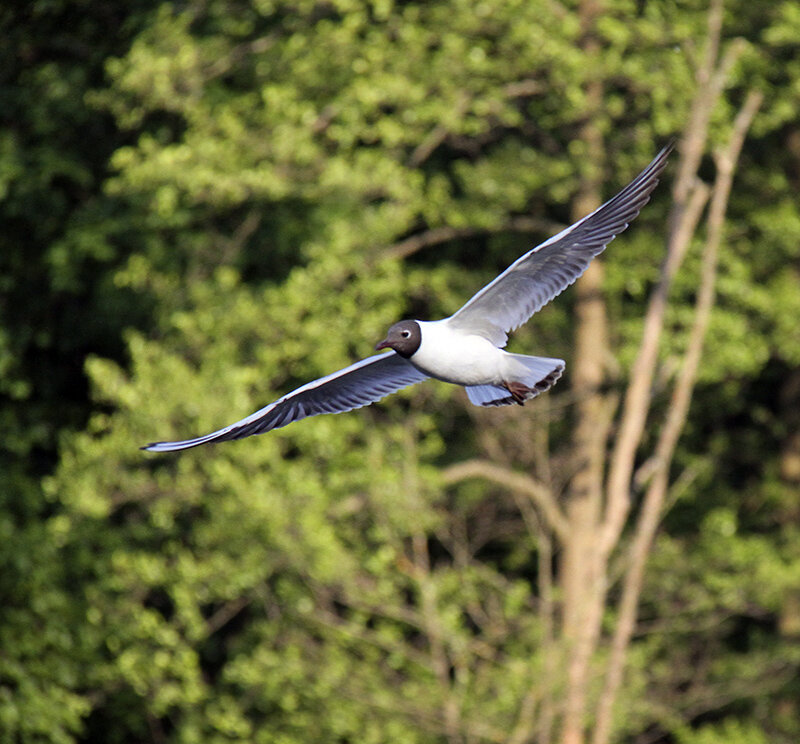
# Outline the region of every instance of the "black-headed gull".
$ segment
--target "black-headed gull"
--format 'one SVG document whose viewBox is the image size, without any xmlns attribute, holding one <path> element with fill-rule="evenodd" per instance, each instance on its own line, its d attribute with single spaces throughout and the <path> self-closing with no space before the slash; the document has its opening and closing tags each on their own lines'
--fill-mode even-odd
<svg viewBox="0 0 800 744">
<path fill-rule="evenodd" d="M 181 450 L 207 443 L 239 439 L 275 429 L 309 416 L 348 411 L 366 405 L 429 377 L 464 386 L 471 403 L 482 406 L 520 405 L 550 388 L 562 376 L 564 360 L 515 354 L 504 351 L 508 332 L 514 330 L 581 276 L 593 258 L 636 217 L 657 184 L 671 150 L 671 143 L 621 192 L 581 220 L 524 254 L 450 317 L 435 321 L 403 320 L 391 326 L 385 339 L 376 345 L 376 350 L 389 349 L 300 387 L 240 421 L 204 436 L 180 441 L 152 443 L 142 448 L 156 453 Z"/>
</svg>

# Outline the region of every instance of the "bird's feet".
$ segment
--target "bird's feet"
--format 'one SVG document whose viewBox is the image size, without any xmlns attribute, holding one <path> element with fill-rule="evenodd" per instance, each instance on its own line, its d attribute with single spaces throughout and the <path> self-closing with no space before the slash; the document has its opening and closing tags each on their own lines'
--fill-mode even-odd
<svg viewBox="0 0 800 744">
<path fill-rule="evenodd" d="M 534 391 L 530 388 L 522 383 L 517 381 L 504 382 L 504 386 L 509 392 L 514 400 L 521 407 Z"/>
</svg>

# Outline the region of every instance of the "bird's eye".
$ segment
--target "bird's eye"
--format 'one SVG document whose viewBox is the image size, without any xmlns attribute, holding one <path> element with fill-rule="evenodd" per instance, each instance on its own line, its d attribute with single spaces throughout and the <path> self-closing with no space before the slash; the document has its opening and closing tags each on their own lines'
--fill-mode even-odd
<svg viewBox="0 0 800 744">
<path fill-rule="evenodd" d="M 406 330 L 403 330 L 401 334 L 403 338 L 409 338 L 411 334 L 410 335 L 410 331 Z"/>
</svg>

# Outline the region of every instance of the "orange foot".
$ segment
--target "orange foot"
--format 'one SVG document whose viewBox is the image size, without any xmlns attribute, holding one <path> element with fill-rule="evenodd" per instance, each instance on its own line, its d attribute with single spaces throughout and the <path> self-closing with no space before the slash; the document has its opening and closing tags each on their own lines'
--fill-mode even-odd
<svg viewBox="0 0 800 744">
<path fill-rule="evenodd" d="M 533 392 L 529 387 L 520 382 L 514 381 L 504 383 L 505 388 L 507 389 L 517 404 L 523 406 L 526 399 L 526 396 Z"/>
</svg>

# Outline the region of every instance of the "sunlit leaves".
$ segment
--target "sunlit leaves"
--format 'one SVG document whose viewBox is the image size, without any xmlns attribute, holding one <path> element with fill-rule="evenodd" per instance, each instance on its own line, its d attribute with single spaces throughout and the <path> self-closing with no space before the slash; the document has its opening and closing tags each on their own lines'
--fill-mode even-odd
<svg viewBox="0 0 800 744">
<path fill-rule="evenodd" d="M 447 315 L 552 227 L 566 222 L 581 175 L 594 174 L 608 197 L 684 125 L 702 48 L 707 3 L 607 1 L 595 29 L 600 52 L 587 64 L 576 3 L 457 1 L 444 2 L 212 0 L 161 6 L 127 18 L 133 43 L 91 47 L 106 61 L 66 67 L 46 58 L 20 71 L 0 141 L 0 191 L 7 220 L 0 357 L 7 452 L 19 460 L 72 423 L 58 389 L 42 394 L 42 380 L 73 382 L 62 361 L 83 365 L 92 387 L 92 413 L 82 430 L 64 435 L 56 474 L 42 482 L 3 471 L 2 562 L 3 602 L 0 728 L 23 741 L 89 738 L 199 742 L 439 742 L 448 734 L 448 710 L 461 716 L 456 737 L 495 742 L 510 736 L 526 695 L 543 696 L 548 677 L 536 582 L 538 547 L 506 492 L 477 483 L 444 489 L 440 467 L 483 446 L 493 455 L 532 460 L 533 430 L 570 405 L 566 378 L 541 406 L 501 412 L 514 440 L 508 450 L 487 411 L 465 410 L 462 391 L 433 381 L 347 415 L 316 417 L 261 437 L 157 458 L 137 450 L 150 440 L 195 435 L 229 424 L 300 384 L 368 355 L 390 322 L 407 315 Z M 676 457 L 676 508 L 657 548 L 619 730 L 632 737 L 661 728 L 679 741 L 707 744 L 727 737 L 760 743 L 757 723 L 686 724 L 715 710 L 707 699 L 746 699 L 765 680 L 779 685 L 797 662 L 776 633 L 799 581 L 791 485 L 783 478 L 776 444 L 792 424 L 766 376 L 799 362 L 797 271 L 796 151 L 790 146 L 797 107 L 796 6 L 787 1 L 766 9 L 729 2 L 726 23 L 749 38 L 714 123 L 714 142 L 723 141 L 744 87 L 766 85 L 769 98 L 737 178 L 723 244 L 715 308 L 686 441 Z M 621 390 L 635 357 L 645 302 L 660 273 L 670 172 L 649 206 L 603 257 L 612 341 L 611 382 Z M 693 314 L 704 235 L 702 228 L 675 283 L 654 397 L 660 411 L 685 349 Z M 572 295 L 568 292 L 515 336 L 517 350 L 571 358 Z M 596 163 L 579 135 L 587 115 L 586 83 L 603 81 L 602 106 L 593 115 L 607 147 Z M 766 723 L 778 706 L 766 693 L 736 712 Z M 419 249 L 400 262 L 391 247 L 421 236 Z M 30 349 L 57 348 L 63 356 L 23 359 Z M 790 742 L 798 727 L 781 719 L 775 730 Z M 553 428 L 553 450 L 562 447 L 563 422 Z M 711 182 L 716 169 L 708 157 L 701 174 Z M 34 3 L 40 18 L 52 3 Z"/>
</svg>

